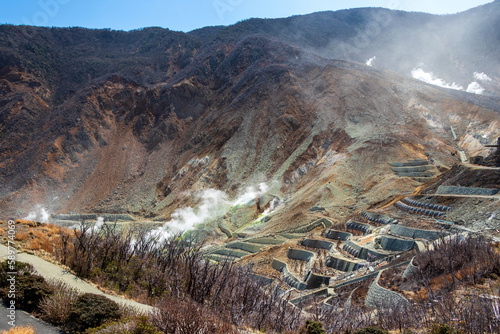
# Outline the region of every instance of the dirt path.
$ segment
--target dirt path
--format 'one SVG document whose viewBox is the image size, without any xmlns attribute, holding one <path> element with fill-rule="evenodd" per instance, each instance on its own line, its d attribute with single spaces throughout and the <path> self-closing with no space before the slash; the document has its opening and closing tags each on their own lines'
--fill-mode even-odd
<svg viewBox="0 0 500 334">
<path fill-rule="evenodd" d="M 153 307 L 130 300 L 104 293 L 95 287 L 77 277 L 71 273 L 56 265 L 42 259 L 36 256 L 25 253 L 16 253 L 16 261 L 30 263 L 38 273 L 46 279 L 52 279 L 59 280 L 77 289 L 83 293 L 92 293 L 102 295 L 120 304 L 136 308 L 140 312 L 148 313 L 154 309 Z M 0 245 L 0 257 L 3 261 L 7 256 L 7 247 L 3 245 Z"/>
</svg>

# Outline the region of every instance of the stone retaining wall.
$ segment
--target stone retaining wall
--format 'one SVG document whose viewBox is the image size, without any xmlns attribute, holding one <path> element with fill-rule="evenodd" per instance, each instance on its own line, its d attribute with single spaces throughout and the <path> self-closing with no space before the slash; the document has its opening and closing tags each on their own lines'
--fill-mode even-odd
<svg viewBox="0 0 500 334">
<path fill-rule="evenodd" d="M 402 278 L 407 278 L 411 277 L 419 272 L 419 268 L 413 264 L 413 261 L 415 257 L 413 257 L 410 262 L 405 269 L 405 270 L 403 273 Z"/>
<path fill-rule="evenodd" d="M 370 285 L 365 301 L 365 303 L 368 307 L 377 308 L 388 308 L 392 309 L 399 308 L 403 308 L 409 306 L 409 302 L 406 298 L 399 294 L 393 291 L 381 287 L 378 282 L 384 269 L 378 273 L 376 280 Z"/>
</svg>

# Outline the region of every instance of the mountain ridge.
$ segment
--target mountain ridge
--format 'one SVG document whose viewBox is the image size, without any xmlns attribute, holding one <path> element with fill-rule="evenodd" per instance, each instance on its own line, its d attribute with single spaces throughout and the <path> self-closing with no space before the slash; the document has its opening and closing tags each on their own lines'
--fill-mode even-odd
<svg viewBox="0 0 500 334">
<path fill-rule="evenodd" d="M 484 124 L 488 118 L 495 120 L 499 110 L 497 98 L 452 91 L 428 85 L 387 69 L 367 66 L 358 62 L 333 59 L 301 45 L 290 43 L 276 35 L 243 29 L 239 38 L 237 29 L 256 22 L 243 23 L 223 29 L 224 34 L 236 30 L 233 38 L 226 41 L 224 35 L 203 42 L 186 34 L 155 28 L 126 33 L 100 30 L 0 26 L 0 51 L 2 146 L 4 154 L 0 160 L 2 179 L 1 205 L 9 214 L 20 214 L 36 204 L 50 205 L 51 212 L 95 212 L 128 213 L 165 220 L 176 208 L 192 204 L 192 199 L 182 194 L 187 189 L 221 188 L 233 197 L 245 186 L 276 179 L 281 185 L 273 191 L 283 197 L 289 196 L 308 180 L 316 184 L 308 175 L 311 171 L 326 180 L 333 177 L 329 168 L 322 167 L 329 155 L 347 158 L 342 170 L 366 159 L 374 170 L 360 171 L 360 190 L 385 180 L 396 187 L 387 196 L 408 186 L 383 171 L 380 158 L 374 158 L 369 150 L 384 152 L 392 159 L 407 157 L 412 152 L 422 159 L 427 151 L 443 155 L 438 162 L 449 166 L 455 158 L 447 156 L 460 146 L 475 154 L 488 154 L 480 144 L 479 133 L 492 142 L 499 132 Z M 352 182 L 338 177 L 335 193 L 340 194 L 333 205 L 346 205 L 355 192 Z M 449 137 L 450 123 L 462 134 L 458 146 Z M 474 110 L 479 116 L 477 123 L 466 125 L 466 120 L 472 120 L 466 108 Z M 341 13 L 353 15 L 366 24 L 366 16 L 355 10 Z M 207 165 L 195 167 L 188 162 L 207 158 Z M 312 186 L 306 203 L 319 200 Z M 433 142 L 434 147 L 418 136 L 424 133 Z M 369 196 L 367 202 L 359 205 L 364 208 L 376 199 Z M 25 28 L 32 34 L 22 34 Z M 25 36 L 34 36 L 34 42 Z"/>
</svg>

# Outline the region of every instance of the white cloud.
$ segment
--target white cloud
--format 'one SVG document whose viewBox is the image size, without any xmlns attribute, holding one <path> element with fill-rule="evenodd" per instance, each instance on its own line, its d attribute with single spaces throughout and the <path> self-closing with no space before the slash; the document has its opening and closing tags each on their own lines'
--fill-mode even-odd
<svg viewBox="0 0 500 334">
<path fill-rule="evenodd" d="M 484 90 L 484 88 L 477 82 L 475 81 L 471 83 L 467 86 L 466 92 L 471 93 L 478 94 L 482 94 Z"/>
<path fill-rule="evenodd" d="M 455 83 L 451 83 L 451 84 L 437 77 L 431 72 L 425 72 L 423 69 L 419 68 L 417 69 L 413 69 L 411 73 L 412 77 L 419 80 L 427 83 L 445 88 L 459 90 L 463 90 L 465 89 L 461 86 Z"/>
<path fill-rule="evenodd" d="M 366 61 L 366 65 L 369 66 L 373 66 L 374 61 L 376 60 L 376 56 L 375 56 L 371 58 Z"/>
<path fill-rule="evenodd" d="M 487 75 L 483 72 L 479 73 L 480 72 L 474 72 L 474 79 L 477 81 L 479 81 L 488 82 L 493 80 Z"/>
</svg>

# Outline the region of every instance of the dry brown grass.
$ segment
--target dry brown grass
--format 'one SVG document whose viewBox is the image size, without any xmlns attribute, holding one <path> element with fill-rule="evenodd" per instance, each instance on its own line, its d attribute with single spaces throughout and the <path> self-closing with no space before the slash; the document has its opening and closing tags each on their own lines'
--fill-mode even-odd
<svg viewBox="0 0 500 334">
<path fill-rule="evenodd" d="M 26 225 L 32 227 L 36 227 L 37 225 L 37 223 L 29 220 L 19 219 L 18 219 L 14 222 L 17 224 Z"/>
<path fill-rule="evenodd" d="M 28 236 L 28 233 L 23 231 L 20 231 L 15 234 L 15 240 L 18 241 L 23 241 L 27 240 Z"/>
<path fill-rule="evenodd" d="M 40 248 L 40 241 L 37 239 L 31 239 L 28 244 L 27 248 L 31 250 L 39 250 Z"/>
<path fill-rule="evenodd" d="M 8 331 L 3 331 L 2 334 L 37 334 L 37 333 L 32 326 L 21 326 L 19 327 L 15 327 L 11 329 Z"/>
</svg>

